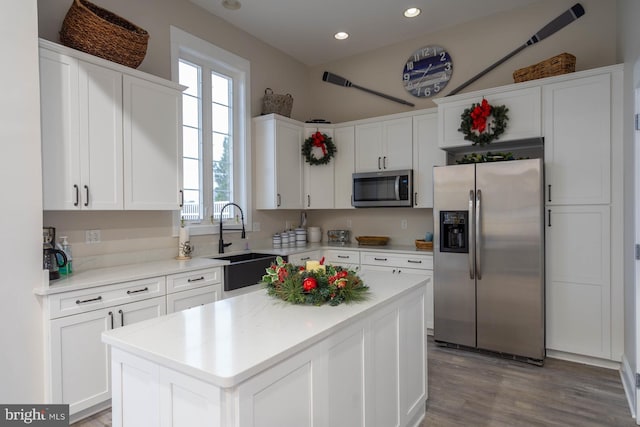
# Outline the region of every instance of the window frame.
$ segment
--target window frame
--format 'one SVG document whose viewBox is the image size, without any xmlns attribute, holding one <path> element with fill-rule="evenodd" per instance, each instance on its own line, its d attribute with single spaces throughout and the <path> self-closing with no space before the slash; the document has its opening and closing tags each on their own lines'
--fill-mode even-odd
<svg viewBox="0 0 640 427">
<path fill-rule="evenodd" d="M 233 136 L 234 202 L 241 206 L 244 214 L 245 227 L 246 231 L 252 231 L 252 209 L 251 186 L 252 182 L 251 155 L 250 76 L 250 65 L 249 61 L 186 32 L 172 25 L 170 29 L 171 51 L 171 76 L 173 81 L 179 82 L 179 59 L 198 64 L 204 63 L 213 71 L 233 78 L 232 102 L 233 128 L 230 132 Z M 188 222 L 190 235 L 218 234 L 219 230 L 219 221 L 213 223 L 205 217 L 201 223 Z M 236 224 L 235 220 L 231 219 L 224 222 L 225 231 L 242 230 L 241 224 Z M 181 211 L 174 211 L 174 232 L 177 236 L 181 221 Z M 206 187 L 204 182 L 202 190 L 207 192 L 212 191 L 212 178 L 211 184 Z M 203 169 L 203 180 L 207 180 L 207 174 Z M 203 103 L 207 101 L 203 92 Z M 204 116 L 202 120 L 211 120 Z M 211 94 L 207 94 L 210 101 Z"/>
</svg>

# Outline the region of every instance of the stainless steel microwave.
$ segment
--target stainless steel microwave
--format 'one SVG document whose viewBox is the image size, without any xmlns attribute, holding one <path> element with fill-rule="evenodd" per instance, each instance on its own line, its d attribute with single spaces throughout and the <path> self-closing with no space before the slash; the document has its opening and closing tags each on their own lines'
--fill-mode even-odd
<svg viewBox="0 0 640 427">
<path fill-rule="evenodd" d="M 412 170 L 383 171 L 362 173 L 353 173 L 353 195 L 352 206 L 357 207 L 412 207 L 413 181 L 413 175 Z"/>
</svg>

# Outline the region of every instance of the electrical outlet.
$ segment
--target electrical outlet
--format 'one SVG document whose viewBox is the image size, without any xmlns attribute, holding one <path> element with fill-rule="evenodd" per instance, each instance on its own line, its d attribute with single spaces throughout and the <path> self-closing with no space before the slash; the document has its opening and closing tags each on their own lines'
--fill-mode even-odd
<svg viewBox="0 0 640 427">
<path fill-rule="evenodd" d="M 253 222 L 253 224 L 252 231 L 257 232 L 261 231 L 260 225 L 261 226 L 260 222 Z"/>
<path fill-rule="evenodd" d="M 406 228 L 407 230 L 408 224 L 408 223 L 406 219 L 402 219 L 401 222 L 401 229 L 405 230 Z"/>
<path fill-rule="evenodd" d="M 88 244 L 93 244 L 100 243 L 101 241 L 101 230 L 97 229 L 93 229 L 95 230 L 86 230 L 85 233 L 85 243 Z"/>
</svg>

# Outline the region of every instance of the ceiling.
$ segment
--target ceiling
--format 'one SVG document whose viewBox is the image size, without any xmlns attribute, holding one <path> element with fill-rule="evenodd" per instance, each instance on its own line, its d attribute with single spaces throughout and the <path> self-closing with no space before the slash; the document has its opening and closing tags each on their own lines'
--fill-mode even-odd
<svg viewBox="0 0 640 427">
<path fill-rule="evenodd" d="M 237 10 L 228 10 L 222 6 L 222 0 L 189 0 L 233 25 L 310 66 L 320 65 L 403 41 L 409 40 L 459 24 L 497 13 L 525 6 L 538 0 L 323 0 L 240 0 L 241 8 Z M 403 16 L 403 10 L 409 7 L 419 7 L 423 12 L 416 18 L 408 19 Z M 339 31 L 349 32 L 350 37 L 342 41 L 334 40 L 333 35 Z"/>
</svg>

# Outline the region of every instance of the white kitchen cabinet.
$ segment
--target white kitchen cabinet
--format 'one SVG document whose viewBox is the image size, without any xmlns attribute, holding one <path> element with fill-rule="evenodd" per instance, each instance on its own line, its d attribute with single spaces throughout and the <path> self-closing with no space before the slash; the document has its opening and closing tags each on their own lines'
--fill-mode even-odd
<svg viewBox="0 0 640 427">
<path fill-rule="evenodd" d="M 303 157 L 304 167 L 304 177 L 305 209 L 330 209 L 334 208 L 334 174 L 336 157 L 340 155 L 339 147 L 335 155 L 328 164 L 318 165 L 312 165 L 306 162 Z M 304 134 L 304 141 L 317 131 L 326 135 L 334 140 L 332 128 L 314 127 L 313 128 L 305 127 Z"/>
<path fill-rule="evenodd" d="M 123 208 L 123 176 L 122 113 L 121 105 L 122 95 L 122 75 L 118 72 L 97 66 L 57 52 L 41 48 L 40 57 L 41 108 L 43 167 L 43 206 L 45 210 L 110 210 Z"/>
<path fill-rule="evenodd" d="M 426 291 L 425 299 L 426 303 L 425 314 L 425 327 L 432 332 L 434 320 L 433 296 L 433 254 L 413 254 L 388 252 L 360 251 L 360 269 L 366 284 L 366 276 L 369 274 L 375 274 L 382 271 L 397 274 L 416 274 L 429 278 Z"/>
<path fill-rule="evenodd" d="M 475 103 L 481 103 L 484 97 L 493 106 L 506 106 L 508 119 L 506 130 L 497 141 L 507 141 L 534 138 L 538 138 L 542 135 L 541 112 L 541 87 L 530 87 L 528 88 L 507 90 L 503 88 L 493 89 L 461 95 L 436 99 L 438 106 L 439 124 L 438 122 L 439 147 L 445 149 L 471 146 L 472 142 L 464 139 L 464 134 L 458 130 L 461 124 L 461 117 L 465 109 L 469 108 Z"/>
<path fill-rule="evenodd" d="M 51 393 L 52 403 L 68 403 L 71 415 L 108 401 L 111 396 L 109 351 L 106 345 L 101 342 L 101 332 L 165 314 L 165 298 L 162 296 L 129 303 L 54 319 L 50 321 L 52 389 Z"/>
<path fill-rule="evenodd" d="M 124 197 L 125 210 L 179 210 L 182 203 L 181 189 L 182 185 L 182 130 L 181 91 L 133 76 L 125 75 L 123 80 L 124 130 Z"/>
<path fill-rule="evenodd" d="M 369 123 L 355 124 L 355 172 L 368 172 L 386 170 L 403 170 L 412 168 L 412 117 L 402 117 L 394 119 L 381 120 Z"/>
<path fill-rule="evenodd" d="M 350 126 L 336 127 L 334 130 L 334 141 L 337 147 L 337 154 L 334 160 L 334 209 L 355 209 L 352 205 L 352 175 L 355 171 L 355 126 L 349 125 Z"/>
<path fill-rule="evenodd" d="M 166 312 L 170 313 L 205 304 L 217 301 L 222 298 L 223 280 L 222 267 L 216 267 L 214 268 L 204 269 L 170 275 L 166 276 L 167 285 Z"/>
<path fill-rule="evenodd" d="M 181 196 L 181 104 L 180 87 L 175 84 L 45 40 L 40 40 L 40 70 L 43 170 L 43 206 L 45 210 L 120 210 L 125 209 L 164 210 L 176 210 L 180 208 Z"/>
<path fill-rule="evenodd" d="M 253 129 L 256 159 L 256 184 L 255 197 L 257 209 L 303 209 L 303 157 L 301 153 L 303 128 L 298 122 L 273 114 L 253 118 Z"/>
<path fill-rule="evenodd" d="M 552 206 L 547 208 L 546 245 L 546 349 L 607 359 L 611 359 L 611 301 L 610 264 L 611 260 L 610 231 L 610 207 L 603 205 L 589 206 Z"/>
<path fill-rule="evenodd" d="M 315 250 L 311 251 L 308 251 L 290 255 L 288 257 L 288 262 L 292 264 L 301 266 L 305 266 L 307 261 L 319 261 L 323 255 L 321 250 Z"/>
<path fill-rule="evenodd" d="M 546 186 L 546 205 L 606 204 L 610 203 L 611 174 L 610 170 L 611 162 L 612 74 L 604 74 L 550 84 L 543 86 L 544 131 Z"/>
<path fill-rule="evenodd" d="M 438 147 L 438 119 L 437 110 L 432 110 L 434 111 L 424 114 L 413 116 L 413 174 L 414 196 L 414 207 L 423 208 L 433 208 L 433 166 L 446 165 L 446 152 L 442 150 Z"/>
<path fill-rule="evenodd" d="M 350 269 L 354 270 L 358 270 L 360 267 L 360 252 L 358 251 L 338 249 L 326 249 L 324 252 L 325 264 L 329 264 L 339 266 Z"/>
</svg>

